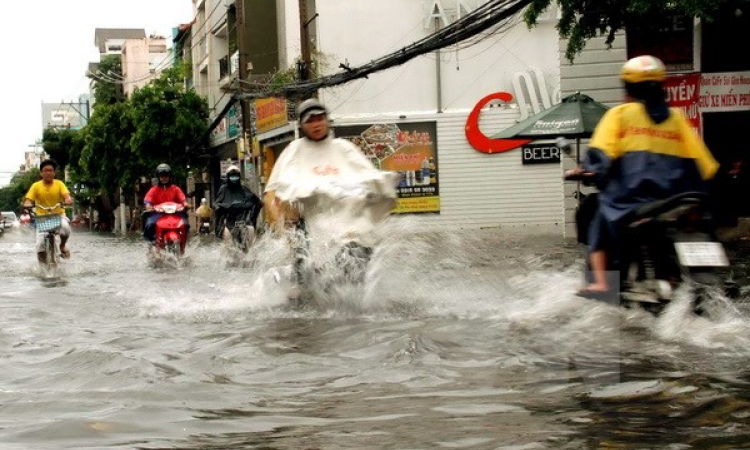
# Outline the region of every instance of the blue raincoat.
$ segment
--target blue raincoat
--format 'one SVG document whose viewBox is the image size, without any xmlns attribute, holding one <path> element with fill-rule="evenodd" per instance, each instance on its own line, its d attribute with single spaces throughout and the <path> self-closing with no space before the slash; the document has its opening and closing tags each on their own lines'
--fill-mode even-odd
<svg viewBox="0 0 750 450">
<path fill-rule="evenodd" d="M 598 216 L 590 228 L 589 246 L 592 251 L 604 248 L 609 240 L 603 234 L 608 233 L 610 239 L 615 239 L 623 218 L 640 205 L 690 191 L 706 191 L 707 181 L 714 176 L 719 166 L 701 139 L 695 132 L 679 109 L 670 108 L 667 119 L 657 124 L 652 120 L 643 104 L 634 102 L 620 105 L 607 111 L 595 129 L 583 165 L 584 170 L 595 173 L 595 182 L 600 191 Z"/>
</svg>

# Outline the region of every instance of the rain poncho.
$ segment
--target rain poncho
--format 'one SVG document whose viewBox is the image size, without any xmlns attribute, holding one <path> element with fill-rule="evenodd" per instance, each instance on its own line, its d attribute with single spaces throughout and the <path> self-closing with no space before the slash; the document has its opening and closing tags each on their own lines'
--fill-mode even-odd
<svg viewBox="0 0 750 450">
<path fill-rule="evenodd" d="M 608 110 L 594 132 L 583 166 L 586 171 L 594 172 L 597 186 L 600 190 L 599 199 L 600 213 L 609 224 L 616 224 L 627 214 L 640 205 L 690 191 L 706 191 L 706 181 L 712 178 L 718 169 L 718 164 L 700 138 L 693 130 L 680 110 L 671 107 L 669 117 L 658 125 L 649 116 L 645 106 L 640 103 L 627 103 Z"/>
<path fill-rule="evenodd" d="M 258 197 L 247 187 L 239 183 L 226 182 L 220 188 L 215 199 L 214 204 L 216 208 L 216 233 L 218 237 L 223 230 L 225 218 L 227 220 L 227 226 L 231 228 L 236 220 L 245 220 L 249 225 L 256 226 L 256 221 L 262 207 L 262 203 Z"/>
<path fill-rule="evenodd" d="M 330 136 L 320 142 L 304 138 L 295 140 L 284 150 L 275 164 L 265 192 L 273 192 L 278 200 L 296 205 L 305 221 L 305 226 L 312 237 L 325 237 L 331 240 L 346 242 L 354 241 L 369 247 L 376 243 L 373 231 L 389 214 L 395 204 L 398 174 L 377 170 L 355 145 L 345 139 L 335 139 Z"/>
</svg>

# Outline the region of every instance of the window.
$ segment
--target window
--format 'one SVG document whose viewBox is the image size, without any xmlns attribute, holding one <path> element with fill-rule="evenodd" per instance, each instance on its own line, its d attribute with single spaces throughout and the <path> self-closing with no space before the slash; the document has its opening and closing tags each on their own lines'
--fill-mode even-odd
<svg viewBox="0 0 750 450">
<path fill-rule="evenodd" d="M 646 54 L 656 56 L 663 61 L 669 71 L 695 71 L 694 54 L 694 35 L 693 18 L 686 16 L 669 14 L 663 16 L 651 18 L 640 17 L 632 18 L 629 22 L 626 29 L 628 59 Z"/>
</svg>

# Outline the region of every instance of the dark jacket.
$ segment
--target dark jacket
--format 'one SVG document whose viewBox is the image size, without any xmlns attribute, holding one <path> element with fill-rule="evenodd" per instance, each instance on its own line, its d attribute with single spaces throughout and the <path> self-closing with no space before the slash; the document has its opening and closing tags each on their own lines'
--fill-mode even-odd
<svg viewBox="0 0 750 450">
<path fill-rule="evenodd" d="M 256 221 L 262 207 L 262 203 L 258 196 L 253 193 L 250 189 L 240 183 L 235 184 L 226 182 L 221 186 L 214 201 L 216 221 L 217 235 L 221 233 L 226 221 L 226 226 L 232 228 L 236 220 L 245 220 L 246 223 L 256 226 Z"/>
</svg>

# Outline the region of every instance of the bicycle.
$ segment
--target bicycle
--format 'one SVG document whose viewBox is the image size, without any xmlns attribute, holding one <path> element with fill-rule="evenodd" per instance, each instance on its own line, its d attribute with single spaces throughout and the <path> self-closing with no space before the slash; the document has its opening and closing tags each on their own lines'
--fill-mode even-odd
<svg viewBox="0 0 750 450">
<path fill-rule="evenodd" d="M 62 215 L 55 213 L 36 215 L 35 220 L 37 231 L 46 233 L 44 239 L 44 243 L 45 261 L 44 265 L 47 270 L 52 269 L 56 267 L 58 258 L 56 241 L 57 235 L 62 225 Z M 36 205 L 37 208 L 46 211 L 54 211 L 63 205 L 59 203 L 51 207 L 47 207 L 40 205 Z"/>
</svg>

